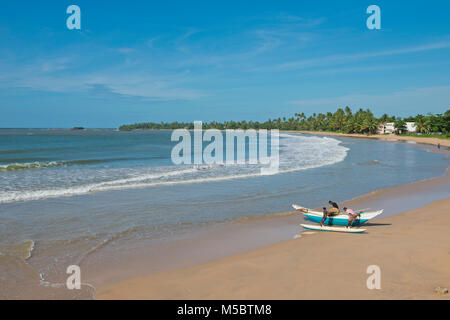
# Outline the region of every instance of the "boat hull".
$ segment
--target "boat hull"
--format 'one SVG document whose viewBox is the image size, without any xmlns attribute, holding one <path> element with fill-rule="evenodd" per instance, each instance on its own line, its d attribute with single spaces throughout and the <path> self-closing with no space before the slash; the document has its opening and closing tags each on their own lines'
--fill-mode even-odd
<svg viewBox="0 0 450 320">
<path fill-rule="evenodd" d="M 326 225 L 331 225 L 329 226 L 336 225 L 347 226 L 348 224 L 348 218 L 330 217 L 324 221 L 325 226 Z M 313 215 L 304 214 L 307 219 L 314 222 L 319 223 L 321 222 L 322 218 L 317 216 Z M 358 226 L 363 224 L 370 220 L 371 219 L 367 219 L 357 218 L 352 224 L 352 226 Z"/>
</svg>

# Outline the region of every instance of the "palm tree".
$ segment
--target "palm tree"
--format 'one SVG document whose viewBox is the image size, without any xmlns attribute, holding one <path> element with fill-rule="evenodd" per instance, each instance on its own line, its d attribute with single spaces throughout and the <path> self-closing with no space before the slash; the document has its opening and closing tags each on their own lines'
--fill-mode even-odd
<svg viewBox="0 0 450 320">
<path fill-rule="evenodd" d="M 426 117 L 420 114 L 416 116 L 415 123 L 417 130 L 417 132 L 422 133 L 427 133 L 430 131 L 429 124 L 430 124 Z"/>
<path fill-rule="evenodd" d="M 347 118 L 350 118 L 352 116 L 352 112 L 350 108 L 347 106 L 345 108 L 345 113 Z"/>
<path fill-rule="evenodd" d="M 370 116 L 363 120 L 363 125 L 364 129 L 363 132 L 370 134 L 375 134 L 378 128 L 378 122 L 376 118 L 372 116 L 370 118 Z"/>
<path fill-rule="evenodd" d="M 399 118 L 395 121 L 394 125 L 396 133 L 397 134 L 401 134 L 407 131 L 406 125 L 406 121 L 400 118 Z"/>
</svg>

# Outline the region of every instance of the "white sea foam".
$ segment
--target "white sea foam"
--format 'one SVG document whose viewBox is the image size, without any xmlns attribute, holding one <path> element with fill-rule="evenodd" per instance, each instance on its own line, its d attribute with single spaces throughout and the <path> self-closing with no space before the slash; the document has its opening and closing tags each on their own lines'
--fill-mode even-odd
<svg viewBox="0 0 450 320">
<path fill-rule="evenodd" d="M 52 161 L 48 162 L 42 162 L 22 163 L 12 163 L 4 165 L 0 165 L 0 172 L 3 171 L 12 171 L 30 169 L 43 168 L 48 167 L 52 167 L 65 164 L 68 162 L 63 162 Z"/>
<path fill-rule="evenodd" d="M 108 177 L 108 171 L 99 172 L 99 179 L 105 180 L 94 183 L 79 183 L 79 185 L 56 188 L 40 188 L 29 190 L 17 190 L 0 192 L 0 203 L 43 199 L 53 197 L 80 195 L 95 192 L 124 189 L 141 188 L 145 187 L 212 182 L 249 178 L 261 176 L 260 169 L 263 165 L 210 165 L 205 166 L 180 169 L 176 167 L 157 168 L 151 172 L 146 168 L 141 172 L 136 172 L 123 178 Z M 341 145 L 339 140 L 326 137 L 319 137 L 288 134 L 280 134 L 280 167 L 278 171 L 270 172 L 264 174 L 280 174 L 302 170 L 307 170 L 337 163 L 344 160 L 349 149 Z M 78 182 L 80 178 L 71 173 L 64 173 L 69 177 Z"/>
</svg>

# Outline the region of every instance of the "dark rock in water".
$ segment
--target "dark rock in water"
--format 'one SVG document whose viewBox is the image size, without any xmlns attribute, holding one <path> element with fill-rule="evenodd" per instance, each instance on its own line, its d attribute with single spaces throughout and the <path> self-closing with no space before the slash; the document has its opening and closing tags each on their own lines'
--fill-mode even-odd
<svg viewBox="0 0 450 320">
<path fill-rule="evenodd" d="M 85 128 L 83 127 L 74 127 L 70 130 L 85 130 Z"/>
<path fill-rule="evenodd" d="M 446 288 L 441 287 L 437 287 L 436 289 L 435 287 L 435 292 L 438 294 L 448 294 L 448 289 Z"/>
</svg>

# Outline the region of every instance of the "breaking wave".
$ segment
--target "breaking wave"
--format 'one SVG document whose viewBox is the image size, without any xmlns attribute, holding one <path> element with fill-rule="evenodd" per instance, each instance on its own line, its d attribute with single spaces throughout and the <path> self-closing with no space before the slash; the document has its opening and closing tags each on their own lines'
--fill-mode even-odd
<svg viewBox="0 0 450 320">
<path fill-rule="evenodd" d="M 124 189 L 181 184 L 186 184 L 212 182 L 249 178 L 261 176 L 261 169 L 268 165 L 205 165 L 190 167 L 181 167 L 172 166 L 131 169 L 126 167 L 122 170 L 104 169 L 86 172 L 68 168 L 64 169 L 64 173 L 56 173 L 52 176 L 48 174 L 39 176 L 38 184 L 26 190 L 8 190 L 0 193 L 0 203 L 33 200 L 55 197 L 79 195 L 95 192 Z M 280 157 L 279 170 L 267 174 L 281 174 L 295 171 L 312 169 L 337 163 L 344 160 L 349 149 L 341 145 L 341 141 L 332 138 L 287 134 L 280 134 Z M 79 163 L 81 160 L 65 162 L 48 162 L 35 164 L 29 163 L 21 166 L 44 166 L 48 167 Z M 55 185 L 61 186 L 57 188 L 51 187 Z M 85 160 L 89 161 L 100 161 L 98 160 Z M 20 169 L 9 169 L 12 171 Z"/>
<path fill-rule="evenodd" d="M 65 166 L 76 165 L 91 164 L 121 160 L 129 160 L 125 158 L 121 158 L 119 159 L 91 159 L 83 160 L 61 161 L 30 162 L 28 163 L 9 163 L 11 164 L 0 165 L 0 172 L 5 171 L 17 171 L 21 170 L 34 169 L 54 167 Z"/>
</svg>

